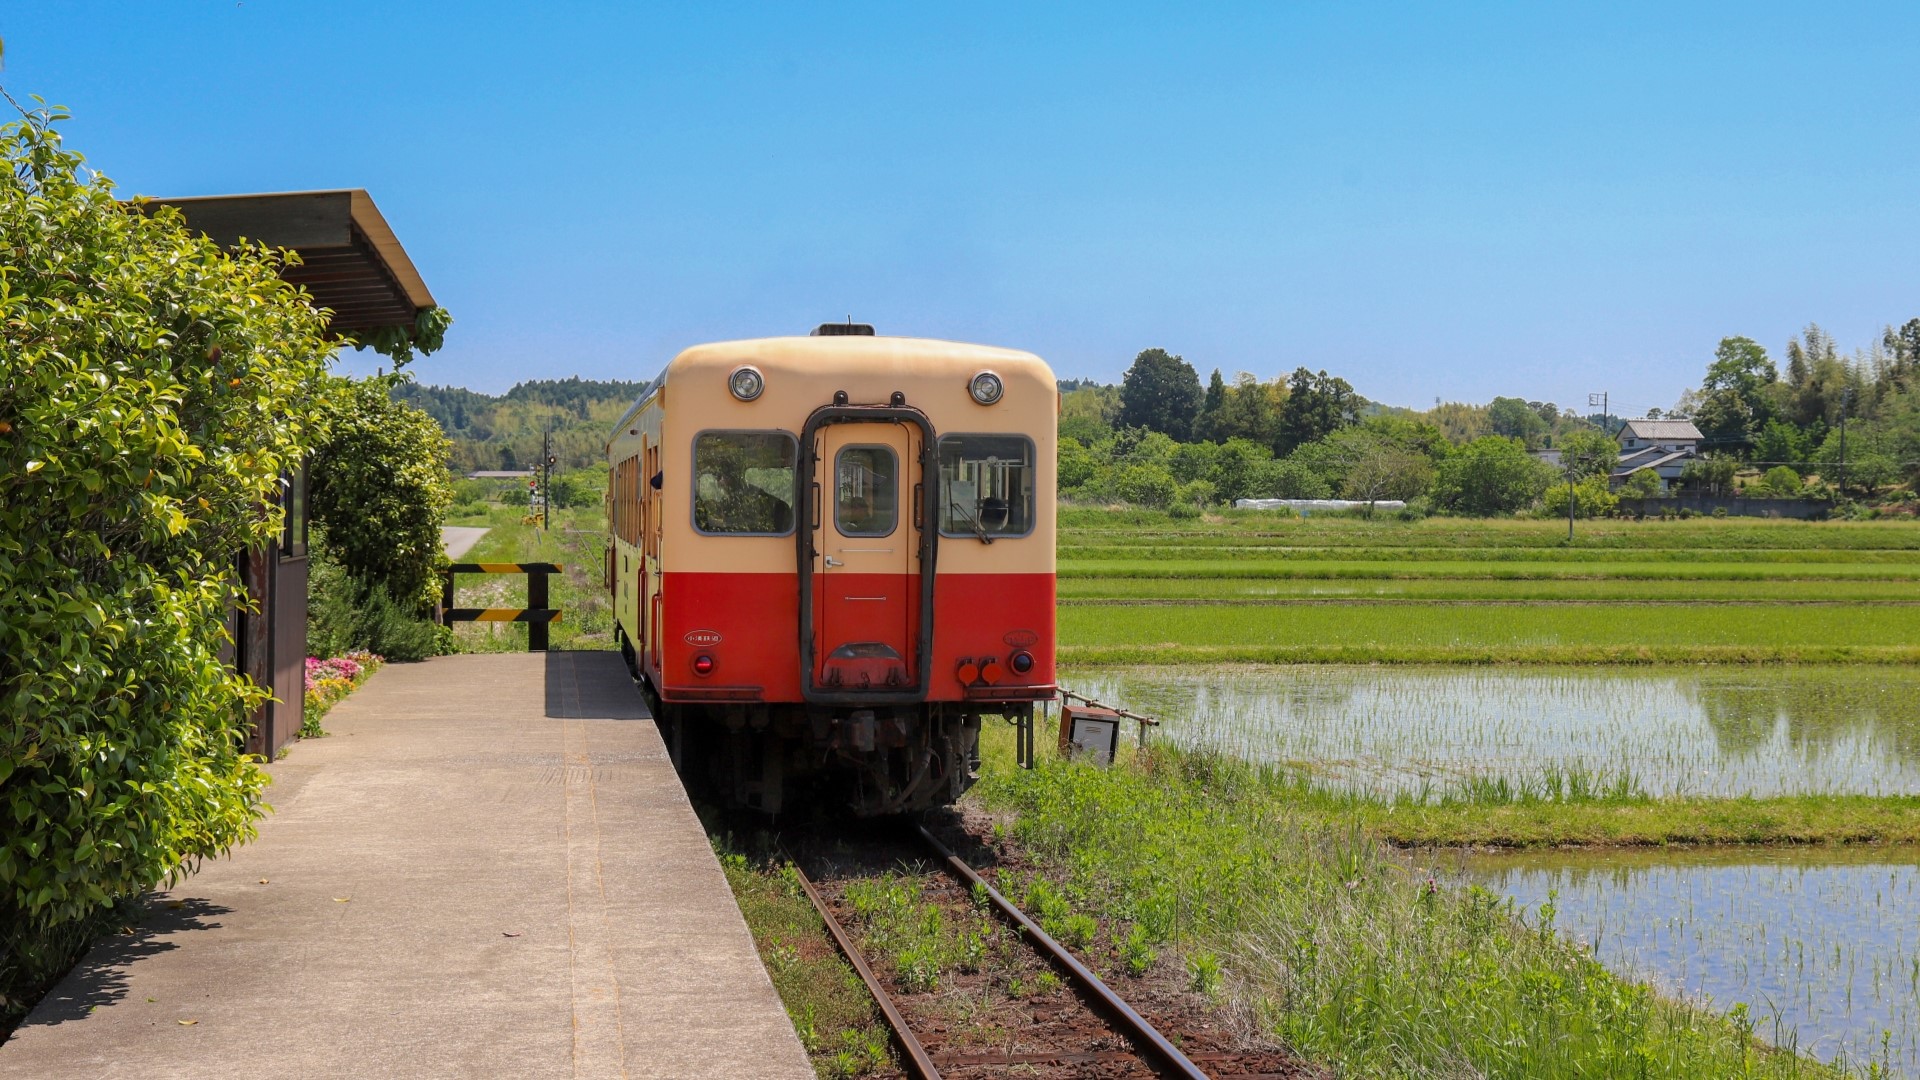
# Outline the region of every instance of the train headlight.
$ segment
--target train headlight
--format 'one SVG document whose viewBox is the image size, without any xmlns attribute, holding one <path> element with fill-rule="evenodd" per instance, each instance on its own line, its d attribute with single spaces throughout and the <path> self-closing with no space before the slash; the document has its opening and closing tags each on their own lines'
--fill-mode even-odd
<svg viewBox="0 0 1920 1080">
<path fill-rule="evenodd" d="M 1026 675 L 1034 668 L 1034 657 L 1026 651 L 1020 651 L 1013 654 L 1010 659 L 1010 666 L 1015 673 L 1021 675 Z"/>
<path fill-rule="evenodd" d="M 733 371 L 728 380 L 729 389 L 733 396 L 742 401 L 752 401 L 758 398 L 764 390 L 764 377 L 755 367 L 743 366 Z"/>
<path fill-rule="evenodd" d="M 973 377 L 969 385 L 970 396 L 980 405 L 992 405 L 999 401 L 1004 393 L 1004 386 L 999 376 L 991 371 L 984 371 Z"/>
</svg>

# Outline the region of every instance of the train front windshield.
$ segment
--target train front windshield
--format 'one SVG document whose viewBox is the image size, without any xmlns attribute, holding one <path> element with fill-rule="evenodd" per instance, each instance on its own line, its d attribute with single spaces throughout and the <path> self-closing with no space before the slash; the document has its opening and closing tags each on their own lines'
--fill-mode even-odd
<svg viewBox="0 0 1920 1080">
<path fill-rule="evenodd" d="M 1035 475 L 1033 442 L 1024 436 L 995 434 L 954 434 L 940 437 L 938 444 L 940 495 L 940 528 L 943 535 L 957 537 L 973 536 L 984 538 L 1025 535 L 1033 530 L 1035 519 Z"/>
</svg>

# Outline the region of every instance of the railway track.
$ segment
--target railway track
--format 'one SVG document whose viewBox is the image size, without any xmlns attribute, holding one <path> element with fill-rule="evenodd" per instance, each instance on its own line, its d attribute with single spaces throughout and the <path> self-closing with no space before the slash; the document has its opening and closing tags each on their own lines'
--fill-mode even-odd
<svg viewBox="0 0 1920 1080">
<path fill-rule="evenodd" d="M 829 897 L 796 863 L 794 869 L 801 887 L 826 924 L 832 938 L 864 982 L 885 1019 L 909 1076 L 930 1080 L 999 1075 L 1014 1071 L 1023 1076 L 1161 1077 L 1254 1080 L 1311 1075 L 1279 1051 L 1220 1048 L 1217 1030 L 1184 1049 L 1124 1000 L 1071 951 L 924 827 L 916 824 L 910 838 L 953 883 L 951 893 L 962 903 L 990 910 L 1062 980 L 1061 988 L 1075 1000 L 1045 1009 L 1045 1019 L 1022 1030 L 1007 1030 L 984 1042 L 957 1037 L 953 1025 L 930 1017 L 927 999 L 939 999 L 937 994 L 900 992 L 870 964 L 836 909 L 845 906 Z"/>
</svg>

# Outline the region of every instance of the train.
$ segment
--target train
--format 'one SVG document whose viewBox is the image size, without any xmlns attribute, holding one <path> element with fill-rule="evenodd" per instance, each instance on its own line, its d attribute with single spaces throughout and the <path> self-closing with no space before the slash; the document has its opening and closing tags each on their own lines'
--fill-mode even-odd
<svg viewBox="0 0 1920 1080">
<path fill-rule="evenodd" d="M 615 614 L 615 638 L 660 727 L 676 767 L 726 805 L 776 814 L 806 806 L 883 817 L 953 803 L 978 777 L 981 726 L 991 718 L 1031 725 L 1035 705 L 1056 696 L 1055 543 L 1058 386 L 1048 365 L 1030 352 L 950 341 L 877 335 L 869 325 L 832 322 L 808 334 L 703 344 L 678 353 L 621 418 L 607 442 L 609 546 L 604 574 Z"/>
</svg>

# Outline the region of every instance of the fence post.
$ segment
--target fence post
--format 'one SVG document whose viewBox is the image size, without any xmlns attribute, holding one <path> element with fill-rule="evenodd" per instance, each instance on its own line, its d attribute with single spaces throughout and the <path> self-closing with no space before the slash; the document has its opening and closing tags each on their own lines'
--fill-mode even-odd
<svg viewBox="0 0 1920 1080">
<path fill-rule="evenodd" d="M 549 605 L 548 574 L 545 568 L 528 570 L 528 608 L 532 610 L 546 609 Z M 530 652 L 547 651 L 549 646 L 549 623 L 544 620 L 528 623 Z"/>
</svg>

